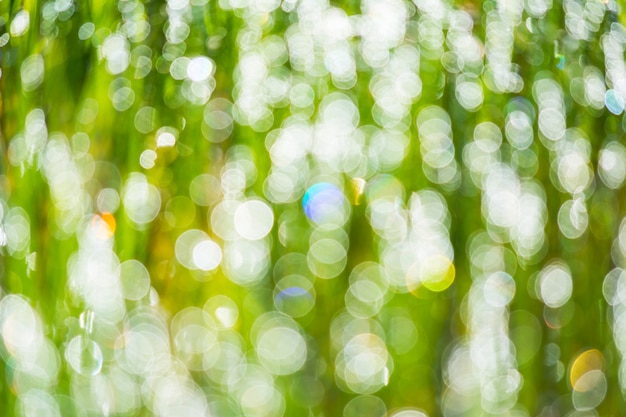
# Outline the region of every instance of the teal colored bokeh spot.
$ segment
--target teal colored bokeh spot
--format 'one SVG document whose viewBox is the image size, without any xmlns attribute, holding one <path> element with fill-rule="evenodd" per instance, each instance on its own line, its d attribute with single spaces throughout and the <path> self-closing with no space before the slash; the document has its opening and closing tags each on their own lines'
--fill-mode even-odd
<svg viewBox="0 0 626 417">
<path fill-rule="evenodd" d="M 612 113 L 616 115 L 620 115 L 624 110 L 624 99 L 620 96 L 618 92 L 613 89 L 611 89 L 606 92 L 605 97 L 605 104 L 607 109 Z"/>
</svg>

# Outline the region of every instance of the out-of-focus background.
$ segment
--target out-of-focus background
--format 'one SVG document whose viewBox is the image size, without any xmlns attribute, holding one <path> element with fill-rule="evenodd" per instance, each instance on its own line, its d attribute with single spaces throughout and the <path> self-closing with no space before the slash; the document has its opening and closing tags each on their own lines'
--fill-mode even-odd
<svg viewBox="0 0 626 417">
<path fill-rule="evenodd" d="M 358 417 L 511 416 L 626 416 L 626 271 L 625 177 L 626 14 L 617 0 L 502 0 L 498 1 L 388 0 L 197 0 L 143 1 L 3 0 L 0 11 L 0 416 L 49 417 L 134 416 Z"/>
</svg>

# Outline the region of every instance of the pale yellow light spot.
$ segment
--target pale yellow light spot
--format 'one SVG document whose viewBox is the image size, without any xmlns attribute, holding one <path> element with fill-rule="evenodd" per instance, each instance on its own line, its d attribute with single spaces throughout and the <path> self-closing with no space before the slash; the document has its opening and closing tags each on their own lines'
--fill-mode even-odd
<svg viewBox="0 0 626 417">
<path fill-rule="evenodd" d="M 590 349 L 580 354 L 574 361 L 570 369 L 570 381 L 572 388 L 576 391 L 583 392 L 588 391 L 594 388 L 595 384 L 593 384 L 594 378 L 582 378 L 583 376 L 592 371 L 602 371 L 604 367 L 604 356 L 598 349 Z"/>
<path fill-rule="evenodd" d="M 350 179 L 350 187 L 352 192 L 353 202 L 354 205 L 358 205 L 361 203 L 362 197 L 364 193 L 366 182 L 363 178 L 357 178 L 359 177 Z"/>
<path fill-rule="evenodd" d="M 406 282 L 408 290 L 416 295 L 415 291 L 422 287 L 434 292 L 440 292 L 445 290 L 451 286 L 455 278 L 455 267 L 452 260 L 442 255 L 433 255 L 423 261 L 414 263 L 409 269 L 406 276 Z"/>
</svg>

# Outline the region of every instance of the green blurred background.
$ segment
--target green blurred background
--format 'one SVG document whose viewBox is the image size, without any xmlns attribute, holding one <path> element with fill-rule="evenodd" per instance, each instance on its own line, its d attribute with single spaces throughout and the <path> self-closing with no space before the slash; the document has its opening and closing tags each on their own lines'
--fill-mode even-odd
<svg viewBox="0 0 626 417">
<path fill-rule="evenodd" d="M 624 416 L 626 268 L 624 107 L 626 98 L 626 13 L 616 0 L 509 0 L 505 1 L 383 0 L 329 2 L 322 0 L 4 1 L 0 5 L 0 410 L 2 416 L 421 416 Z"/>
</svg>

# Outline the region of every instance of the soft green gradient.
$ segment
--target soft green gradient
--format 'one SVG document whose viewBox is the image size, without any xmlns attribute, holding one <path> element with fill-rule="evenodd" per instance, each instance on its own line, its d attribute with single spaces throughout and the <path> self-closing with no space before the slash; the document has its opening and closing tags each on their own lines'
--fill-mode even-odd
<svg viewBox="0 0 626 417">
<path fill-rule="evenodd" d="M 623 270 L 626 258 L 624 219 L 624 127 L 626 14 L 616 0 L 348 2 L 195 1 L 4 1 L 0 3 L 0 298 L 0 416 L 200 415 L 202 410 L 217 416 L 421 416 L 395 413 L 408 407 L 432 416 L 618 416 L 626 413 L 623 353 Z M 71 365 L 71 346 L 88 348 L 93 339 L 104 360 Z M 47 339 L 50 358 L 40 367 L 53 376 L 46 380 L 32 367 L 39 337 Z M 331 189 L 307 206 L 305 192 L 319 182 Z M 183 58 L 209 57 L 210 70 L 189 68 Z M 144 271 L 128 260 L 138 260 L 150 274 L 150 290 L 136 277 Z M 190 229 L 199 237 L 186 250 L 179 236 Z M 519 146 L 517 129 L 530 128 L 532 142 Z M 242 202 L 261 201 L 251 213 L 237 209 Z M 163 131 L 174 134 L 174 147 L 159 141 Z M 568 199 L 579 211 L 558 216 Z M 150 329 L 142 346 L 137 322 Z M 157 398 L 170 398 L 172 407 L 156 406 Z M 166 345 L 167 355 L 157 355 L 159 343 Z M 139 371 L 144 355 L 154 360 Z M 84 270 L 79 269 L 79 253 L 85 254 Z M 34 339 L 20 346 L 20 335 Z"/>
</svg>

